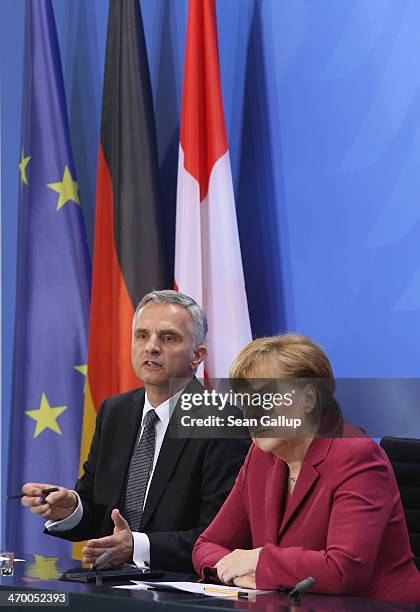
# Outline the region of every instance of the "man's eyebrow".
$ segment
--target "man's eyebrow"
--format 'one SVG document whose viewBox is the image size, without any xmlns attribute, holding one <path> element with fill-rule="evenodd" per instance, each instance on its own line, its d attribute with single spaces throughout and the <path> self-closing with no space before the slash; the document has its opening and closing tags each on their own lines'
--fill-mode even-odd
<svg viewBox="0 0 420 612">
<path fill-rule="evenodd" d="M 179 330 L 172 328 L 166 328 L 168 329 L 164 329 L 158 330 L 159 335 L 160 334 L 171 334 L 175 335 L 180 336 L 182 335 Z M 149 329 L 140 327 L 135 327 L 135 332 L 138 332 L 149 333 Z"/>
</svg>

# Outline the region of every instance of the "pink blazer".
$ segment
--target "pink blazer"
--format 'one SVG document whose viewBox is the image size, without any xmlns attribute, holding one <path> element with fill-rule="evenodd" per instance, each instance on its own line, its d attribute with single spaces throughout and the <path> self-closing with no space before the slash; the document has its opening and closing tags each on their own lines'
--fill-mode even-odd
<svg viewBox="0 0 420 612">
<path fill-rule="evenodd" d="M 283 461 L 271 453 L 265 453 L 252 444 L 232 491 L 214 520 L 198 539 L 193 551 L 193 562 L 197 572 L 204 576 L 206 568 L 213 568 L 217 561 L 234 549 L 262 548 L 256 570 L 256 588 L 263 589 L 290 588 L 305 577 L 312 576 L 317 580 L 312 592 L 355 595 L 402 603 L 420 603 L 420 575 L 414 564 L 399 492 L 391 465 L 382 448 L 369 438 L 315 438 L 309 449 L 284 513 L 284 505 L 287 494 L 287 467 Z"/>
</svg>

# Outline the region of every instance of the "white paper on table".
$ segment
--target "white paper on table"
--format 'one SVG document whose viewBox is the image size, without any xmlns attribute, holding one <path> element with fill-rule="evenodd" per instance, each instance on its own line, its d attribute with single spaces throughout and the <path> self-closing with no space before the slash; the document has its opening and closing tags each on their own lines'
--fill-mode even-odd
<svg viewBox="0 0 420 612">
<path fill-rule="evenodd" d="M 146 584 L 139 582 L 135 584 L 119 585 L 111 587 L 113 588 L 131 589 L 138 590 L 148 590 L 149 588 L 150 587 Z"/>
<path fill-rule="evenodd" d="M 266 592 L 261 590 L 249 589 L 234 586 L 202 583 L 190 582 L 167 582 L 155 581 L 151 582 L 145 581 L 133 581 L 135 584 L 117 586 L 112 588 L 123 588 L 144 590 L 151 589 L 159 590 L 159 587 L 204 595 L 214 597 L 227 596 L 227 593 L 232 591 L 249 594 L 256 594 Z M 211 589 L 211 591 L 205 591 L 206 588 Z"/>
</svg>

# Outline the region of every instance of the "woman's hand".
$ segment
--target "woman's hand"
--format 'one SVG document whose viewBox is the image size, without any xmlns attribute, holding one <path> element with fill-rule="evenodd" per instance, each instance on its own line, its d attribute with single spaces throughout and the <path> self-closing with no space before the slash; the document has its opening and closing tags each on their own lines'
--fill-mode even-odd
<svg viewBox="0 0 420 612">
<path fill-rule="evenodd" d="M 255 572 L 259 557 L 262 548 L 258 548 L 254 549 L 248 550 L 237 549 L 219 560 L 216 566 L 218 578 L 223 582 L 227 584 L 231 584 L 235 578 L 246 576 Z"/>
<path fill-rule="evenodd" d="M 234 585 L 242 588 L 251 589 L 256 589 L 256 582 L 255 573 L 251 573 L 244 576 L 241 576 L 234 579 L 233 582 Z"/>
</svg>

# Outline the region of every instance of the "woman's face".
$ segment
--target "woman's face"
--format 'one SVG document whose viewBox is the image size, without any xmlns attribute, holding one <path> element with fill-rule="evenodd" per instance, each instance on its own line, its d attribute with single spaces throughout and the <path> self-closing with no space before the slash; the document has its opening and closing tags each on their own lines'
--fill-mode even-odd
<svg viewBox="0 0 420 612">
<path fill-rule="evenodd" d="M 251 438 L 261 451 L 281 454 L 281 448 L 293 446 L 299 439 L 311 437 L 315 434 L 313 422 L 310 415 L 316 404 L 316 391 L 313 385 L 287 378 L 277 364 L 266 363 L 254 371 L 252 378 L 247 379 L 252 391 L 252 405 L 248 406 L 244 415 L 249 421 L 249 427 Z"/>
</svg>

